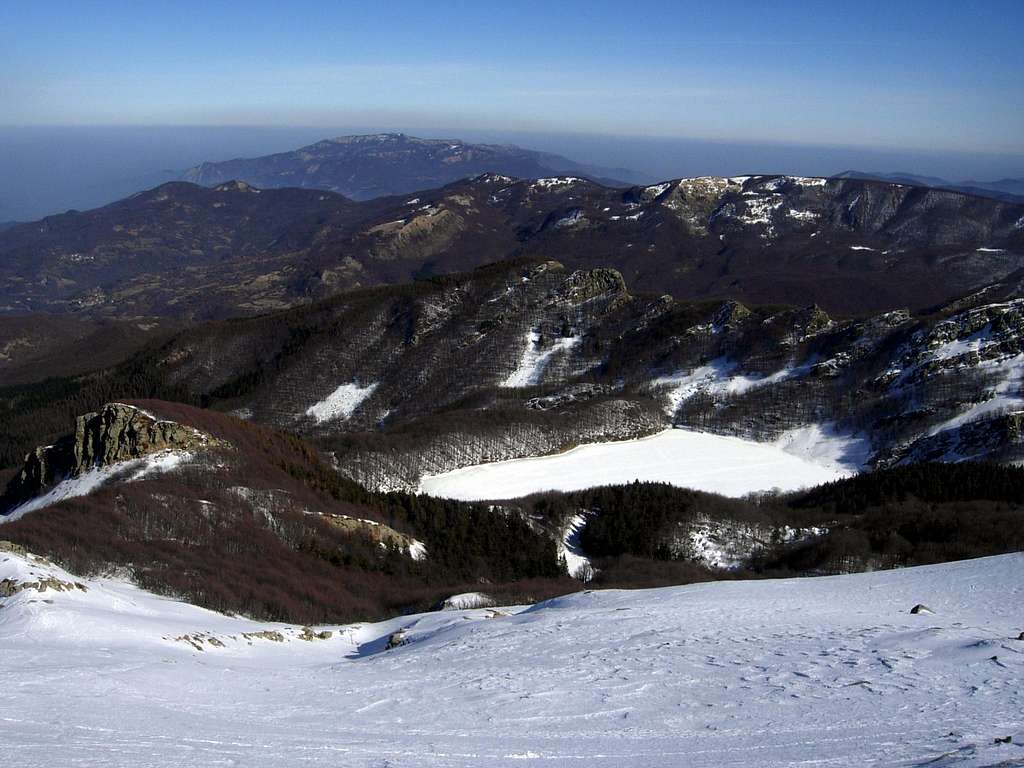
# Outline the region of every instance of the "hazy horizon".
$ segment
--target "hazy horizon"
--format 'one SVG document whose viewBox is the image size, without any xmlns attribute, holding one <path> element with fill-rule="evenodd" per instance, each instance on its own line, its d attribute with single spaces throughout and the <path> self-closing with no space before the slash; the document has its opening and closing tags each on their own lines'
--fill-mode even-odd
<svg viewBox="0 0 1024 768">
<path fill-rule="evenodd" d="M 172 4 L 133 3 L 126 0 L 84 0 L 74 3 L 0 4 L 0 86 L 0 220 L 33 218 L 57 211 L 100 205 L 172 177 L 196 163 L 281 152 L 338 134 L 386 131 L 429 137 L 510 142 L 589 164 L 627 168 L 652 179 L 708 174 L 763 173 L 834 174 L 848 169 L 941 176 L 952 181 L 1024 176 L 1024 48 L 1019 43 L 1024 3 L 994 0 L 968 8 L 954 0 L 865 0 L 856 6 L 816 7 L 797 2 L 675 3 L 641 9 L 606 0 L 501 4 L 453 2 L 437 6 L 394 0 L 384 14 L 372 5 L 295 0 L 285 13 L 271 0 L 252 0 L 241 14 L 233 5 L 186 0 Z"/>
<path fill-rule="evenodd" d="M 724 141 L 680 138 L 437 128 L 384 125 L 352 126 L 86 126 L 0 127 L 0 144 L 10 150 L 0 155 L 0 175 L 6 182 L 0 191 L 0 221 L 26 221 L 67 210 L 93 208 L 179 177 L 183 171 L 203 161 L 217 161 L 289 151 L 325 138 L 354 133 L 401 132 L 426 138 L 457 138 L 476 142 L 513 143 L 526 148 L 556 153 L 578 162 L 630 170 L 651 181 L 685 176 L 754 173 L 787 173 L 822 177 L 851 169 L 872 172 L 902 172 L 942 177 L 951 181 L 982 180 L 1024 176 L 1024 155 L 960 152 L 918 152 L 897 149 Z"/>
<path fill-rule="evenodd" d="M 793 2 L 675 3 L 639 8 L 605 0 L 501 4 L 454 2 L 437 6 L 394 0 L 383 15 L 373 5 L 295 0 L 285 13 L 271 0 L 251 0 L 240 14 L 233 5 L 185 0 L 172 4 L 133 3 L 122 0 L 85 0 L 53 9 L 52 3 L 7 3 L 0 9 L 1 125 L 401 125 L 424 130 L 566 132 L 611 135 L 691 137 L 729 141 L 905 148 L 914 150 L 1024 154 L 1023 50 L 1019 43 L 1024 3 L 992 0 L 969 7 L 955 0 L 865 0 L 855 6 L 816 8 Z"/>
</svg>

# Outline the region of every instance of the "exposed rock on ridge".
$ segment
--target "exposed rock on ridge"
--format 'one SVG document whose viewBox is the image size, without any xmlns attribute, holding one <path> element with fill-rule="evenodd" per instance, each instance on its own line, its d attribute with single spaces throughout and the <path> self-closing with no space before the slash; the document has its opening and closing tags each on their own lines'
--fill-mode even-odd
<svg viewBox="0 0 1024 768">
<path fill-rule="evenodd" d="M 135 406 L 112 402 L 98 411 L 77 417 L 75 435 L 64 438 L 49 446 L 41 446 L 26 456 L 24 467 L 11 482 L 0 501 L 0 511 L 39 494 L 62 480 L 77 477 L 93 468 L 106 467 L 166 451 L 186 451 L 212 447 L 220 442 L 195 429 L 170 421 L 160 420 Z"/>
</svg>

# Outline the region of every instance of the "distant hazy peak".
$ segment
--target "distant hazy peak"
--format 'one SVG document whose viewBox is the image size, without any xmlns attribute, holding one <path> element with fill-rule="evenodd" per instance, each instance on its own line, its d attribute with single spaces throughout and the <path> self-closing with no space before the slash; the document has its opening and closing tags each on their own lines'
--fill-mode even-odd
<svg viewBox="0 0 1024 768">
<path fill-rule="evenodd" d="M 408 193 L 434 188 L 489 172 L 525 179 L 545 178 L 565 174 L 573 174 L 616 186 L 628 186 L 628 181 L 637 181 L 641 176 L 629 170 L 605 168 L 578 163 L 558 155 L 526 149 L 510 144 L 470 143 L 460 139 L 426 139 L 399 133 L 379 133 L 328 138 L 292 151 L 252 158 L 239 158 L 222 162 L 204 162 L 186 171 L 182 179 L 206 186 L 214 186 L 230 180 L 241 180 L 260 188 L 300 187 L 333 191 L 358 200 Z"/>
</svg>

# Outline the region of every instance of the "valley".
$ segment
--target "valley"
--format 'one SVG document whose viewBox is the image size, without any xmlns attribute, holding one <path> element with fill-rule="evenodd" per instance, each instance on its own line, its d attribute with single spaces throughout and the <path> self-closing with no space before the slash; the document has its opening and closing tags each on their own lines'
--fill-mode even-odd
<svg viewBox="0 0 1024 768">
<path fill-rule="evenodd" d="M 508 768 L 525 765 L 627 768 L 1024 768 L 1024 92 L 1020 2 L 656 3 L 637 8 L 610 3 L 210 3 L 0 3 L 0 768 L 294 768 Z"/>
</svg>

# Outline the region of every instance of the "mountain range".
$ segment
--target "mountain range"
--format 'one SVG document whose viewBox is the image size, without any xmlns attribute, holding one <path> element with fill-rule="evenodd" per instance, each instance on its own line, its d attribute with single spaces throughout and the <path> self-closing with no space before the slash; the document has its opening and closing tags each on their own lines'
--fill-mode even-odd
<svg viewBox="0 0 1024 768">
<path fill-rule="evenodd" d="M 960 192 L 885 181 L 778 176 L 704 177 L 620 188 L 572 174 L 520 179 L 490 171 L 464 178 L 434 188 L 365 200 L 313 188 L 172 182 L 96 210 L 62 214 L 0 231 L 0 472 L 4 536 L 86 572 L 128 571 L 138 583 L 221 610 L 310 622 L 383 616 L 434 605 L 446 595 L 481 584 L 510 602 L 569 591 L 575 578 L 603 586 L 631 586 L 778 573 L 839 573 L 1007 551 L 1019 484 L 1014 464 L 1024 459 L 1021 386 L 1024 369 L 1024 205 Z M 601 444 L 575 465 L 575 486 L 558 478 L 567 448 Z M 964 502 L 981 505 L 967 532 L 953 525 Z M 675 482 L 590 487 L 640 478 Z M 253 562 L 277 563 L 271 575 L 253 572 Z"/>
<path fill-rule="evenodd" d="M 575 268 L 607 266 L 619 270 L 635 290 L 666 293 L 680 299 L 730 298 L 753 303 L 817 303 L 831 313 L 851 315 L 905 308 L 920 311 L 1002 278 L 1024 266 L 1024 205 L 927 188 L 860 180 L 772 176 L 683 178 L 645 187 L 614 188 L 571 175 L 523 181 L 499 174 L 485 174 L 412 195 L 357 202 L 331 192 L 292 188 L 262 190 L 240 181 L 209 188 L 184 182 L 169 183 L 100 209 L 58 215 L 0 231 L 0 312 L 76 313 L 108 318 L 165 317 L 185 320 L 218 318 L 276 310 L 350 289 L 422 279 L 512 258 L 553 258 Z"/>
</svg>

